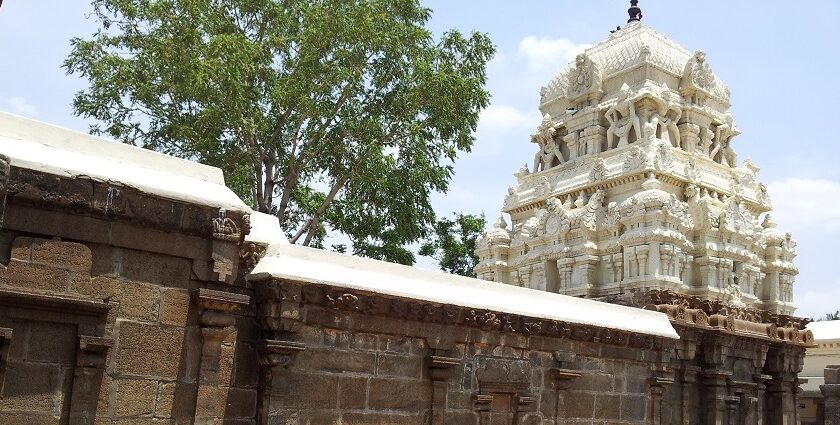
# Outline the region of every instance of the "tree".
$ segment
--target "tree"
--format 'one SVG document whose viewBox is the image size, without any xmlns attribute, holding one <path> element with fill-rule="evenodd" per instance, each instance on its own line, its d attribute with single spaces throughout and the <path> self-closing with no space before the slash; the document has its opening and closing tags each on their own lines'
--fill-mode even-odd
<svg viewBox="0 0 840 425">
<path fill-rule="evenodd" d="M 815 320 L 817 321 L 829 321 L 840 320 L 840 311 L 836 311 L 833 313 L 827 313 L 822 317 L 821 317 Z M 814 321 L 813 317 L 810 321 Z"/>
<path fill-rule="evenodd" d="M 479 259 L 475 252 L 476 239 L 480 236 L 486 224 L 484 215 L 477 216 L 473 215 L 455 213 L 453 221 L 443 217 L 434 224 L 430 237 L 421 246 L 418 254 L 435 258 L 443 271 L 464 276 L 475 277 L 474 267 L 478 264 Z"/>
<path fill-rule="evenodd" d="M 262 212 L 275 214 L 292 242 L 320 247 L 329 228 L 349 237 L 354 253 L 407 263 L 414 257 L 403 245 L 418 240 L 435 218 L 428 195 L 433 191 L 446 191 L 458 153 L 470 150 L 480 111 L 489 104 L 489 93 L 484 89 L 487 63 L 495 51 L 487 35 L 474 33 L 467 37 L 456 31 L 445 32 L 437 42 L 425 27 L 431 12 L 412 0 L 93 0 L 94 15 L 102 26 L 90 39 L 73 38 L 71 52 L 63 65 L 68 73 L 87 77 L 91 86 L 74 97 L 75 114 L 98 120 L 90 132 L 223 168 L 232 189 Z"/>
</svg>

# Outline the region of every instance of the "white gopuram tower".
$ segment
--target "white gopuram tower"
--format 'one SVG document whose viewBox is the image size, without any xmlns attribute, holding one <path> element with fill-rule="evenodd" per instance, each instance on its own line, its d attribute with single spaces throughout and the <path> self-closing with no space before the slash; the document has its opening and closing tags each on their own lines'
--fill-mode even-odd
<svg viewBox="0 0 840 425">
<path fill-rule="evenodd" d="M 713 72 L 703 51 L 691 52 L 641 23 L 641 13 L 632 14 L 630 22 L 597 45 L 585 51 L 540 90 L 540 110 L 544 116 L 530 139 L 538 148 L 530 169 L 527 164 L 515 173 L 516 184 L 509 188 L 502 211 L 511 215 L 511 226 L 501 219 L 476 242 L 480 263 L 475 268 L 478 278 L 576 296 L 599 297 L 649 290 L 666 290 L 722 302 L 733 307 L 764 310 L 780 314 L 792 314 L 792 286 L 797 270 L 792 262 L 796 247 L 791 235 L 778 229 L 768 214 L 772 209 L 766 186 L 756 179 L 759 168 L 748 159 L 740 163 L 731 143 L 740 134 L 730 112 L 730 91 Z"/>
</svg>

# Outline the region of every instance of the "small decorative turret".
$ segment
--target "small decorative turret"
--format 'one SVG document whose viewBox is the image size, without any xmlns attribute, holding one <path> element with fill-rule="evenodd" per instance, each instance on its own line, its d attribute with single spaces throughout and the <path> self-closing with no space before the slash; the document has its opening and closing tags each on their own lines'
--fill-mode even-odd
<svg viewBox="0 0 840 425">
<path fill-rule="evenodd" d="M 631 6 L 628 10 L 629 17 L 628 23 L 635 22 L 639 22 L 643 17 L 641 9 L 638 5 L 638 0 L 631 0 Z"/>
</svg>

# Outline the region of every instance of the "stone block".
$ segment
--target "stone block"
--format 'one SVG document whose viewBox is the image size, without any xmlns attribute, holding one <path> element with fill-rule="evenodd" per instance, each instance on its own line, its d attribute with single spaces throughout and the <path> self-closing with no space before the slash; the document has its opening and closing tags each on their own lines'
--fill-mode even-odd
<svg viewBox="0 0 840 425">
<path fill-rule="evenodd" d="M 41 363 L 25 363 L 11 362 L 6 366 L 5 383 L 0 401 L 0 412 L 22 411 L 55 414 L 59 412 L 60 398 L 56 396 L 68 388 L 62 385 L 69 371 L 62 372 L 61 366 Z"/>
<path fill-rule="evenodd" d="M 27 359 L 31 361 L 70 365 L 74 364 L 78 338 L 75 326 L 61 323 L 45 322 L 30 322 L 29 346 L 27 352 Z"/>
<path fill-rule="evenodd" d="M 116 371 L 121 374 L 157 377 L 172 380 L 177 377 L 183 360 L 182 355 L 185 333 L 183 329 L 157 326 L 128 321 L 119 321 L 118 326 L 118 341 L 116 349 Z"/>
<path fill-rule="evenodd" d="M 271 411 L 293 408 L 319 408 L 326 409 L 337 408 L 338 383 L 339 377 L 334 375 L 326 374 L 309 374 L 286 371 L 274 375 L 271 392 L 270 407 Z"/>
<path fill-rule="evenodd" d="M 426 422 L 424 417 L 419 415 L 405 415 L 378 413 L 346 413 L 342 415 L 342 425 L 414 425 L 421 424 Z"/>
<path fill-rule="evenodd" d="M 318 410 L 320 411 L 309 411 L 304 413 L 300 420 L 302 424 L 309 425 L 341 425 L 341 418 L 340 411 Z"/>
<path fill-rule="evenodd" d="M 130 380 L 123 379 L 114 381 L 116 388 L 114 399 L 114 415 L 117 417 L 129 417 L 149 415 L 154 414 L 158 385 L 157 381 L 149 380 Z"/>
<path fill-rule="evenodd" d="M 160 382 L 158 385 L 157 395 L 155 405 L 154 416 L 158 418 L 171 418 L 175 401 L 176 382 Z"/>
<path fill-rule="evenodd" d="M 369 382 L 369 388 L 368 405 L 370 409 L 375 410 L 385 409 L 392 410 L 415 411 L 431 406 L 431 401 L 432 383 L 427 381 L 405 380 L 381 378 L 372 378 Z"/>
<path fill-rule="evenodd" d="M 256 387 L 258 382 L 259 372 L 259 359 L 257 351 L 252 343 L 240 341 L 236 343 L 235 366 L 233 380 L 234 386 L 241 387 Z"/>
<path fill-rule="evenodd" d="M 165 288 L 162 290 L 161 303 L 161 323 L 171 325 L 183 326 L 187 325 L 189 321 L 191 301 L 189 291 L 184 289 L 174 288 Z"/>
<path fill-rule="evenodd" d="M 569 418 L 592 419 L 595 413 L 594 406 L 594 394 L 574 391 L 568 393 L 565 398 L 566 417 Z"/>
<path fill-rule="evenodd" d="M 444 423 L 448 424 L 469 425 L 478 425 L 478 415 L 473 412 L 445 412 L 445 418 Z"/>
<path fill-rule="evenodd" d="M 59 416 L 55 416 L 51 414 L 34 414 L 31 412 L 22 413 L 14 412 L 4 412 L 0 411 L 0 424 L 7 424 L 11 425 L 15 424 L 36 425 L 61 425 L 61 419 Z"/>
<path fill-rule="evenodd" d="M 620 419 L 621 413 L 621 396 L 614 394 L 597 394 L 595 398 L 595 414 L 598 419 L 615 420 Z"/>
<path fill-rule="evenodd" d="M 621 395 L 621 413 L 620 417 L 622 421 L 640 422 L 644 420 L 646 416 L 647 406 L 648 401 L 646 395 Z"/>
<path fill-rule="evenodd" d="M 132 319 L 150 322 L 157 321 L 159 316 L 160 298 L 160 288 L 156 286 L 132 281 L 119 280 L 116 286 L 115 300 L 119 305 L 119 314 L 121 318 Z"/>
<path fill-rule="evenodd" d="M 229 419 L 238 418 L 253 418 L 256 414 L 257 396 L 258 394 L 256 389 L 229 388 L 226 395 L 224 417 Z"/>
<path fill-rule="evenodd" d="M 381 353 L 377 355 L 376 376 L 387 376 L 413 378 L 418 379 L 422 377 L 423 359 L 417 356 L 408 356 Z"/>
<path fill-rule="evenodd" d="M 340 379 L 339 384 L 339 408 L 345 410 L 361 410 L 366 408 L 367 388 L 368 378 L 362 377 L 345 377 Z"/>
<path fill-rule="evenodd" d="M 227 399 L 227 389 L 223 387 L 219 387 L 207 385 L 199 385 L 197 391 L 195 415 L 196 418 L 220 418 L 224 417 Z"/>
<path fill-rule="evenodd" d="M 119 281 L 110 277 L 99 276 L 91 278 L 90 274 L 70 273 L 70 291 L 79 295 L 96 299 L 96 300 L 115 299 L 115 295 L 118 289 Z"/>
<path fill-rule="evenodd" d="M 39 239 L 35 239 L 31 241 L 31 262 L 49 265 L 53 267 L 79 271 L 90 272 L 92 264 L 92 256 L 91 251 L 86 245 L 78 243 Z"/>
<path fill-rule="evenodd" d="M 373 351 L 377 350 L 378 346 L 378 340 L 377 336 L 373 334 L 363 333 L 356 333 L 352 335 L 351 348 L 358 350 L 364 350 Z"/>
<path fill-rule="evenodd" d="M 6 268 L 4 272 L 0 272 L 0 285 L 24 288 L 28 290 L 39 290 L 55 292 L 66 292 L 69 285 L 69 272 L 63 269 L 59 269 L 40 264 L 35 264 L 24 262 L 17 260 L 11 260 Z"/>
<path fill-rule="evenodd" d="M 400 353 L 407 354 L 411 352 L 411 340 L 412 339 L 400 336 L 392 336 L 380 335 L 378 345 L 378 350 L 391 353 Z"/>
<path fill-rule="evenodd" d="M 371 352 L 362 352 L 312 348 L 314 349 L 308 349 L 298 355 L 296 362 L 296 369 L 319 372 L 344 373 L 359 373 L 374 374 L 376 367 L 376 354 Z"/>
<path fill-rule="evenodd" d="M 129 249 L 120 249 L 119 254 L 120 266 L 119 273 L 121 277 L 130 280 L 170 287 L 189 288 L 189 275 L 191 268 L 191 262 L 186 259 L 148 252 Z"/>
</svg>

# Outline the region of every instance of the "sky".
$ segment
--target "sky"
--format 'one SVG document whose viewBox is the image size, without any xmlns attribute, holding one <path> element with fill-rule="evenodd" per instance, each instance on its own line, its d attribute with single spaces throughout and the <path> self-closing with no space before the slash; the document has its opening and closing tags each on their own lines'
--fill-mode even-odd
<svg viewBox="0 0 840 425">
<path fill-rule="evenodd" d="M 782 230 L 791 231 L 798 244 L 797 266 L 801 269 L 793 291 L 798 315 L 815 317 L 840 309 L 840 252 L 840 168 L 836 164 L 840 156 L 838 135 L 840 118 L 840 87 L 835 76 L 840 76 L 840 3 L 834 0 L 784 1 L 692 1 L 640 0 L 645 23 L 691 50 L 704 49 L 711 68 L 731 90 L 732 112 L 742 134 L 732 142 L 740 160 L 749 157 L 762 168 L 758 178 L 767 184 L 774 206 L 773 216 Z M 508 186 L 514 183 L 513 171 L 532 160 L 536 148 L 528 138 L 540 121 L 538 91 L 580 51 L 606 38 L 611 30 L 627 21 L 628 0 L 539 0 L 519 1 L 436 0 L 423 2 L 434 11 L 428 27 L 437 35 L 452 29 L 487 33 L 497 46 L 497 54 L 488 66 L 488 89 L 492 96 L 491 104 L 482 114 L 472 152 L 460 155 L 448 194 L 433 197 L 439 215 L 455 212 L 485 214 L 491 223 L 497 216 Z M 66 74 L 60 65 L 70 50 L 70 38 L 89 36 L 96 28 L 88 0 L 4 0 L 0 12 L 0 110 L 86 132 L 89 122 L 73 115 L 71 103 L 74 93 L 85 88 L 87 82 Z"/>
</svg>

